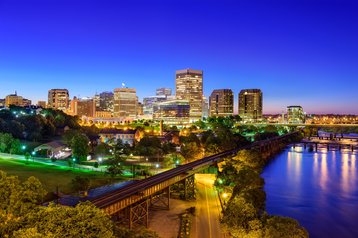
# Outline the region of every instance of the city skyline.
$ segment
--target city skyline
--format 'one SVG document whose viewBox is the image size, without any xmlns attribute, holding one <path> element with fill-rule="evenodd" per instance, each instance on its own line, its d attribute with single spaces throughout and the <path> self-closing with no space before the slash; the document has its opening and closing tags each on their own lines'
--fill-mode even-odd
<svg viewBox="0 0 358 238">
<path fill-rule="evenodd" d="M 232 89 L 234 93 L 235 109 L 237 114 L 238 93 L 244 88 L 260 88 L 263 93 L 263 113 L 281 113 L 289 105 L 301 105 L 307 113 L 358 114 L 356 90 L 358 85 L 357 78 L 358 49 L 356 45 L 358 35 L 354 23 L 358 21 L 355 11 L 357 4 L 352 1 L 273 1 L 269 3 L 264 1 L 239 2 L 225 1 L 219 4 L 212 1 L 179 2 L 167 3 L 156 1 L 150 3 L 116 3 L 109 1 L 102 3 L 83 1 L 57 3 L 44 1 L 1 1 L 0 6 L 0 79 L 1 83 L 0 98 L 17 91 L 19 95 L 34 101 L 46 100 L 49 88 L 67 88 L 71 96 L 92 96 L 103 91 L 112 91 L 123 83 L 130 88 L 136 88 L 140 102 L 145 97 L 155 95 L 155 88 L 167 87 L 175 90 L 175 70 L 190 68 L 204 70 L 203 83 L 204 95 L 208 97 L 214 89 Z"/>
</svg>

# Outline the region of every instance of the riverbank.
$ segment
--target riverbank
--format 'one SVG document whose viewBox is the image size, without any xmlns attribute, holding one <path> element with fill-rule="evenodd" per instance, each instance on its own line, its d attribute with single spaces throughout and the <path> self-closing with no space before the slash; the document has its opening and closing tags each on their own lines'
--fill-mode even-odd
<svg viewBox="0 0 358 238">
<path fill-rule="evenodd" d="M 260 175 L 265 166 L 273 159 L 275 154 L 279 153 L 286 145 L 297 140 L 296 138 L 292 138 L 292 140 L 288 140 L 283 143 L 276 143 L 275 145 L 260 151 L 252 149 L 239 151 L 235 157 L 225 160 L 222 172 L 219 174 L 215 185 L 219 190 L 222 195 L 226 197 L 224 201 L 224 208 L 222 221 L 224 225 L 224 229 L 233 237 L 279 237 L 283 238 L 300 237 L 304 238 L 309 236 L 307 232 L 295 219 L 268 214 L 266 210 L 266 195 L 264 189 L 264 181 Z"/>
</svg>

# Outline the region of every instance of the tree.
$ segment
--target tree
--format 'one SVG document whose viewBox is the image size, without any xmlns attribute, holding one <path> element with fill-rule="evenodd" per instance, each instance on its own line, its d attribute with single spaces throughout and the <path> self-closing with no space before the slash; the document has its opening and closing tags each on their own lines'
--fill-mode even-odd
<svg viewBox="0 0 358 238">
<path fill-rule="evenodd" d="M 22 184 L 16 176 L 9 176 L 4 172 L 0 170 L 0 208 L 4 211 L 13 216 L 19 216 L 24 214 L 34 208 L 36 204 L 43 200 L 46 193 L 42 185 L 39 180 L 34 177 L 30 177 L 24 182 Z"/>
<path fill-rule="evenodd" d="M 181 154 L 173 153 L 169 154 L 167 154 L 164 158 L 163 163 L 165 167 L 170 167 L 184 163 L 185 159 Z"/>
<path fill-rule="evenodd" d="M 247 166 L 252 168 L 261 170 L 265 162 L 262 158 L 259 152 L 258 152 L 254 150 L 240 150 L 234 158 L 233 156 L 233 161 L 237 162 L 236 163 L 236 166 L 240 167 L 241 166 Z"/>
<path fill-rule="evenodd" d="M 59 205 L 51 204 L 47 207 L 39 207 L 34 211 L 24 217 L 24 221 L 21 226 L 27 229 L 32 228 L 37 230 L 41 235 L 52 234 L 61 235 L 61 237 L 97 237 L 112 238 L 113 237 L 112 223 L 109 217 L 102 211 L 89 202 L 87 202 L 78 204 L 75 208 L 71 207 Z"/>
<path fill-rule="evenodd" d="M 136 154 L 143 156 L 150 157 L 161 157 L 163 153 L 161 146 L 161 141 L 156 137 L 149 137 L 145 136 L 136 144 L 135 149 Z"/>
<path fill-rule="evenodd" d="M 90 189 L 91 183 L 90 179 L 85 177 L 77 176 L 71 181 L 73 189 L 76 191 L 88 191 Z"/>
<path fill-rule="evenodd" d="M 0 133 L 0 152 L 6 153 L 10 152 L 11 147 L 14 139 L 12 135 L 8 133 Z"/>
<path fill-rule="evenodd" d="M 107 167 L 106 172 L 113 178 L 118 175 L 124 174 L 123 173 L 124 171 L 123 164 L 125 160 L 125 158 L 123 157 L 115 157 L 107 160 Z"/>
<path fill-rule="evenodd" d="M 75 208 L 61 205 L 57 205 L 50 203 L 48 207 L 39 205 L 46 193 L 38 179 L 31 177 L 24 182 L 22 184 L 16 176 L 7 176 L 5 172 L 0 171 L 0 237 L 22 237 L 26 238 L 55 237 L 61 236 L 62 237 L 103 237 L 108 238 L 113 237 L 112 223 L 109 217 L 102 211 L 89 202 L 78 204 Z"/>
<path fill-rule="evenodd" d="M 75 158 L 77 158 L 82 161 L 86 159 L 89 152 L 89 140 L 87 136 L 83 134 L 77 134 L 75 135 L 74 135 L 71 141 L 71 145 L 72 153 Z"/>
<path fill-rule="evenodd" d="M 263 236 L 261 237 L 268 238 L 276 237 L 285 238 L 305 238 L 309 237 L 308 232 L 302 227 L 301 227 L 297 221 L 291 218 L 278 216 L 268 216 L 267 220 L 264 223 L 264 229 Z"/>
<path fill-rule="evenodd" d="M 243 198 L 239 196 L 233 196 L 229 201 L 227 206 L 224 211 L 222 220 L 225 224 L 230 233 L 234 237 L 245 237 L 248 233 L 252 232 L 261 233 L 262 224 L 254 206 Z M 256 237 L 261 237 L 260 235 Z"/>
</svg>

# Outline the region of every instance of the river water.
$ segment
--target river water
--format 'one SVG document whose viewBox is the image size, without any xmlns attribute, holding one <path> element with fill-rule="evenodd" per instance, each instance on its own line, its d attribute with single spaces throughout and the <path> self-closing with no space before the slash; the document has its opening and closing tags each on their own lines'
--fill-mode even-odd
<svg viewBox="0 0 358 238">
<path fill-rule="evenodd" d="M 319 148 L 317 152 L 311 152 L 301 146 L 294 148 L 291 146 L 275 157 L 265 168 L 262 176 L 265 180 L 265 189 L 267 196 L 267 211 L 271 214 L 286 216 L 291 217 L 299 221 L 301 225 L 307 229 L 311 237 L 336 238 L 334 237 L 345 238 L 358 238 L 358 156 L 357 152 L 343 151 L 329 151 L 325 148 Z"/>
</svg>

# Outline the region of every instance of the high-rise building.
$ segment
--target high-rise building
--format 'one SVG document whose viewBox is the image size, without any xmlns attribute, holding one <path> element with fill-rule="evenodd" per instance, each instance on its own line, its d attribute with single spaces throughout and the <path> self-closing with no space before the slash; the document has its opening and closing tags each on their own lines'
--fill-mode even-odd
<svg viewBox="0 0 358 238">
<path fill-rule="evenodd" d="M 80 98 L 74 97 L 72 101 L 71 99 L 71 110 L 73 115 L 76 115 L 81 117 L 83 116 L 90 117 L 94 117 L 96 113 L 95 100 L 91 98 Z"/>
<path fill-rule="evenodd" d="M 210 116 L 228 116 L 233 115 L 234 99 L 233 93 L 231 89 L 215 89 L 211 94 L 209 98 L 209 104 Z"/>
<path fill-rule="evenodd" d="M 209 116 L 209 102 L 207 98 L 208 97 L 203 96 L 202 112 L 202 117 L 204 118 L 208 118 Z"/>
<path fill-rule="evenodd" d="M 167 96 L 171 96 L 172 94 L 172 89 L 170 88 L 160 88 L 156 89 L 156 95 L 159 96 L 163 95 Z"/>
<path fill-rule="evenodd" d="M 69 91 L 66 89 L 52 89 L 48 91 L 48 108 L 51 108 L 65 111 L 66 110 L 69 108 Z"/>
<path fill-rule="evenodd" d="M 166 101 L 153 104 L 153 119 L 158 121 L 162 120 L 167 124 L 185 124 L 189 123 L 189 118 L 190 108 L 189 101 L 185 100 L 174 100 L 170 101 Z"/>
<path fill-rule="evenodd" d="M 292 124 L 301 124 L 305 122 L 305 116 L 303 110 L 304 109 L 300 106 L 288 106 L 287 109 L 287 123 Z"/>
<path fill-rule="evenodd" d="M 242 119 L 244 121 L 256 121 L 262 119 L 263 100 L 262 91 L 259 89 L 245 89 L 240 91 L 239 96 L 239 100 L 238 107 L 239 115 Z"/>
<path fill-rule="evenodd" d="M 114 96 L 113 92 L 106 91 L 99 94 L 99 106 L 100 110 L 105 111 L 113 111 L 113 104 Z"/>
<path fill-rule="evenodd" d="M 136 95 L 136 89 L 132 88 L 118 88 L 114 89 L 114 107 L 113 114 L 114 112 L 114 117 L 119 118 L 136 118 L 137 114 L 137 105 L 138 99 Z"/>
<path fill-rule="evenodd" d="M 5 107 L 5 99 L 0 99 L 0 107 Z"/>
<path fill-rule="evenodd" d="M 198 120 L 202 118 L 203 94 L 203 70 L 184 69 L 186 70 L 176 70 L 176 99 L 181 100 L 185 100 L 189 101 L 190 109 L 190 120 L 193 121 Z"/>
<path fill-rule="evenodd" d="M 13 94 L 7 95 L 5 99 L 5 106 L 8 107 L 11 105 L 18 106 L 30 106 L 31 104 L 31 100 L 26 99 L 21 96 L 17 95 L 17 92 L 16 92 Z"/>
</svg>

